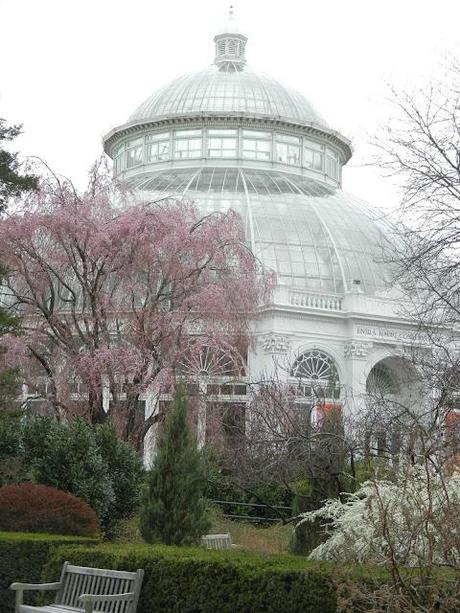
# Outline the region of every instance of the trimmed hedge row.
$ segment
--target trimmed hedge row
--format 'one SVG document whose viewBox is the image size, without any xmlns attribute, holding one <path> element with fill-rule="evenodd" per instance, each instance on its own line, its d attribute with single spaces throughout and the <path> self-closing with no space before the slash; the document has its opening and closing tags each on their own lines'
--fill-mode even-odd
<svg viewBox="0 0 460 613">
<path fill-rule="evenodd" d="M 14 592 L 8 589 L 9 585 L 14 581 L 33 582 L 40 582 L 43 569 L 54 551 L 60 546 L 67 545 L 86 545 L 96 544 L 98 540 L 81 537 L 64 536 L 28 533 L 0 532 L 0 613 L 12 613 L 14 609 Z M 30 602 L 36 597 L 36 593 L 30 598 Z"/>
<path fill-rule="evenodd" d="M 331 613 L 336 611 L 336 588 L 329 573 L 313 563 L 289 556 L 262 556 L 241 552 L 208 551 L 196 548 L 137 545 L 102 545 L 94 547 L 61 547 L 53 553 L 41 579 L 47 581 L 57 580 L 63 561 L 68 560 L 78 565 L 127 570 L 145 569 L 145 574 L 137 613 L 174 613 L 236 613 L 318 613 Z"/>
</svg>

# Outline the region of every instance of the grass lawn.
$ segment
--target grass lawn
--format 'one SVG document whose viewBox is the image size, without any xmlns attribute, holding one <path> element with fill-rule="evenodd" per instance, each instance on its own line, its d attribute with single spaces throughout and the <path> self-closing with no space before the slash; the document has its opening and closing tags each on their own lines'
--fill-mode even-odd
<svg viewBox="0 0 460 613">
<path fill-rule="evenodd" d="M 274 554 L 287 553 L 289 549 L 289 545 L 293 528 L 292 524 L 286 525 L 276 524 L 262 527 L 256 524 L 230 520 L 224 517 L 220 510 L 213 508 L 211 514 L 211 519 L 212 523 L 209 533 L 230 533 L 233 543 L 243 550 L 252 551 L 267 554 Z M 124 523 L 116 542 L 122 543 L 130 543 L 139 544 L 144 542 L 139 534 L 138 523 L 138 518 L 136 517 Z"/>
</svg>

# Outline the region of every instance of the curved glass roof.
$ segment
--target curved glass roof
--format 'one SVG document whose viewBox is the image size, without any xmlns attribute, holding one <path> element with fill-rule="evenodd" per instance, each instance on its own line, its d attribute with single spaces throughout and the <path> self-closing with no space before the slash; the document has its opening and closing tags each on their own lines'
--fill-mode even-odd
<svg viewBox="0 0 460 613">
<path fill-rule="evenodd" d="M 392 227 L 376 212 L 369 210 L 365 204 L 357 198 L 310 178 L 278 172 L 247 169 L 206 168 L 169 169 L 134 177 L 129 181 L 140 193 L 142 198 L 154 199 L 179 196 L 195 201 L 203 213 L 233 209 L 241 215 L 245 223 L 247 240 L 254 252 L 265 265 L 276 271 L 280 284 L 321 292 L 340 294 L 351 288 L 353 281 L 359 280 L 363 291 L 370 294 L 386 288 L 391 277 L 388 265 L 383 262 L 383 247 L 388 245 L 387 237 Z"/>
<path fill-rule="evenodd" d="M 127 122 L 154 121 L 165 117 L 170 118 L 187 115 L 206 114 L 246 114 L 272 120 L 282 120 L 303 125 L 312 124 L 320 128 L 328 129 L 327 123 L 313 108 L 303 95 L 286 87 L 271 77 L 254 71 L 246 65 L 237 71 L 232 63 L 228 62 L 218 65 L 214 64 L 199 72 L 185 75 L 180 77 L 156 92 L 140 105 Z"/>
</svg>

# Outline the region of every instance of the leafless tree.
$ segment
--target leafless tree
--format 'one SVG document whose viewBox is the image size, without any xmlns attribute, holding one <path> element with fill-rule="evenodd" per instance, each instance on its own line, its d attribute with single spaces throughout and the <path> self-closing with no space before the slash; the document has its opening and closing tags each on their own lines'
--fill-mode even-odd
<svg viewBox="0 0 460 613">
<path fill-rule="evenodd" d="M 397 255 L 390 256 L 397 266 L 399 283 L 407 289 L 407 297 L 411 300 L 413 316 L 422 327 L 437 325 L 457 325 L 460 318 L 460 295 L 458 291 L 460 279 L 460 63 L 455 58 L 440 67 L 440 76 L 426 88 L 413 92 L 391 90 L 396 113 L 382 134 L 376 136 L 375 143 L 379 152 L 378 162 L 387 173 L 396 176 L 402 186 L 401 219 L 397 229 Z"/>
</svg>

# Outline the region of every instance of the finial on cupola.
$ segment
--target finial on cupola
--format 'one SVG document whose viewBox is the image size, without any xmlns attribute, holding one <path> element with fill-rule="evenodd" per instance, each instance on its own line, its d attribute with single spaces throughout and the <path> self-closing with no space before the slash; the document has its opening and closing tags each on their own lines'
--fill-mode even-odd
<svg viewBox="0 0 460 613">
<path fill-rule="evenodd" d="M 218 34 L 214 38 L 216 53 L 214 63 L 220 67 L 228 67 L 229 64 L 234 66 L 235 69 L 240 70 L 246 62 L 245 53 L 245 46 L 247 41 L 247 37 L 240 33 L 235 21 L 235 13 L 234 6 L 232 3 L 229 7 L 227 22 Z"/>
</svg>

